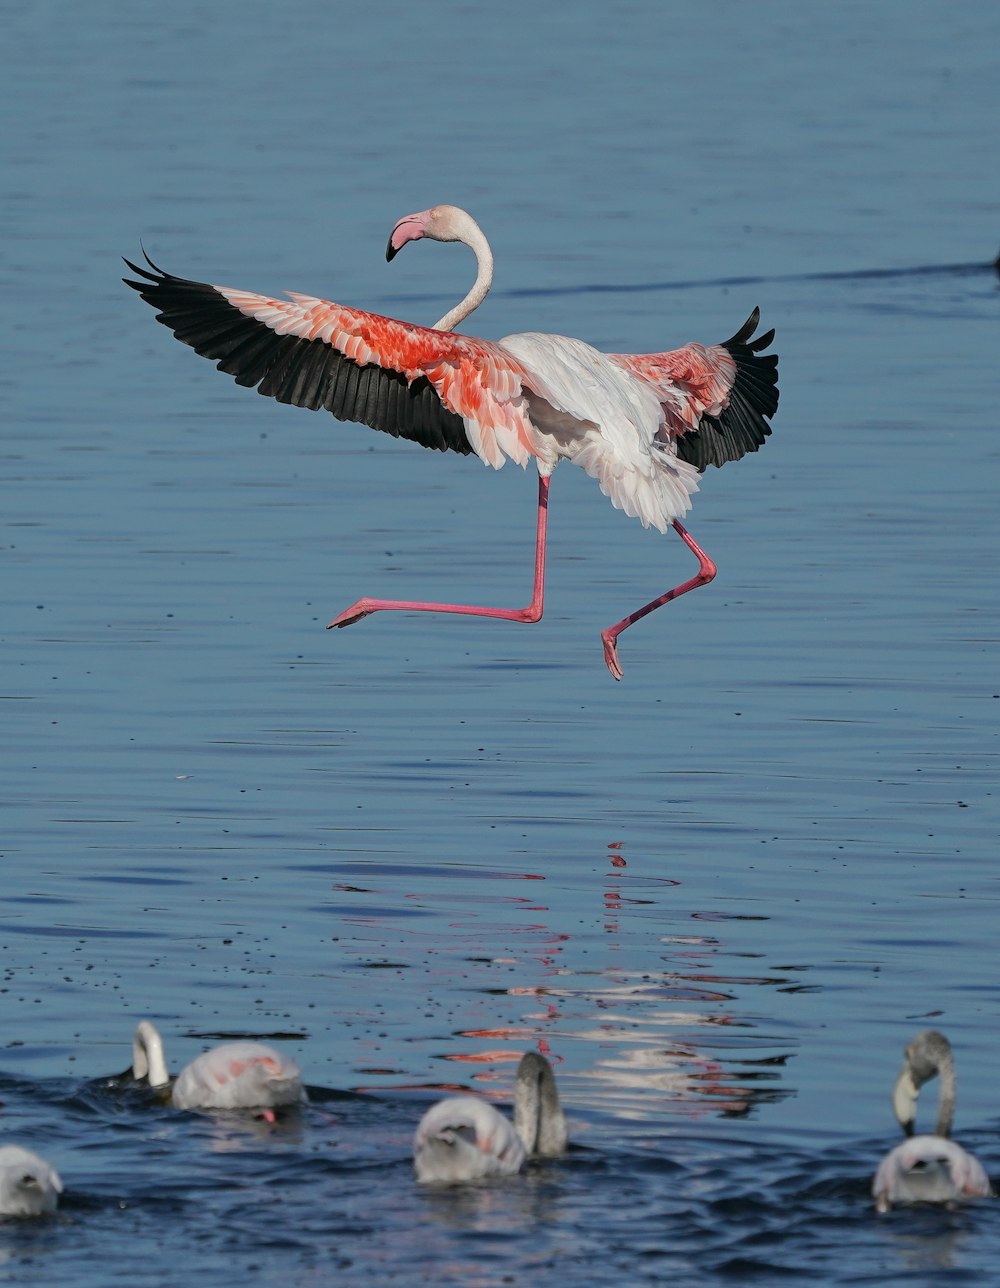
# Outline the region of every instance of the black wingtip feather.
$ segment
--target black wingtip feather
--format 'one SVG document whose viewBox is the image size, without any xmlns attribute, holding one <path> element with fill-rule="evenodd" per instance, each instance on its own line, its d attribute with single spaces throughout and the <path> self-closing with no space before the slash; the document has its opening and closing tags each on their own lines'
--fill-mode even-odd
<svg viewBox="0 0 1000 1288">
<path fill-rule="evenodd" d="M 240 312 L 214 286 L 174 276 L 163 270 L 141 249 L 148 268 L 123 260 L 139 280 L 121 279 L 155 309 L 157 319 L 177 337 L 241 384 L 283 402 L 315 409 L 323 406 L 339 419 L 364 423 L 373 428 L 436 450 L 470 454 L 473 450 L 466 435 L 464 420 L 445 406 L 426 376 L 410 381 L 400 371 L 372 363 L 360 366 L 325 340 L 277 334 L 265 324 Z"/>
<path fill-rule="evenodd" d="M 718 417 L 703 416 L 696 429 L 680 436 L 676 441 L 677 455 L 702 471 L 710 464 L 717 467 L 760 449 L 772 431 L 769 420 L 777 410 L 779 395 L 777 384 L 778 355 L 760 352 L 771 344 L 775 333 L 773 328 L 756 337 L 752 337 L 760 321 L 760 309 L 755 307 L 741 328 L 723 344 L 736 363 L 736 374 L 728 405 Z"/>
<path fill-rule="evenodd" d="M 748 346 L 754 353 L 758 353 L 770 346 L 775 337 L 775 329 L 771 328 L 754 339 Z M 774 355 L 776 363 L 778 358 Z"/>
</svg>

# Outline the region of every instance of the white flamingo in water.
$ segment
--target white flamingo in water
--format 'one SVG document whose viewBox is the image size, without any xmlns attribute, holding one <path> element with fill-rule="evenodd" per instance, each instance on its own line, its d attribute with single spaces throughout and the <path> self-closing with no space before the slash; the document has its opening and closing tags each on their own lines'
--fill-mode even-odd
<svg viewBox="0 0 1000 1288">
<path fill-rule="evenodd" d="M 223 1044 L 203 1053 L 185 1067 L 171 1086 L 160 1034 L 150 1022 L 144 1020 L 138 1024 L 133 1041 L 133 1077 L 146 1080 L 151 1088 L 170 1088 L 170 1103 L 181 1109 L 262 1109 L 264 1116 L 273 1121 L 272 1108 L 300 1103 L 307 1099 L 298 1066 L 290 1059 L 266 1044 L 249 1040 Z"/>
<path fill-rule="evenodd" d="M 401 218 L 388 238 L 389 261 L 407 242 L 425 238 L 468 245 L 477 257 L 477 279 L 465 298 L 430 329 L 296 293 L 284 300 L 171 276 L 147 259 L 150 271 L 125 261 L 140 280 L 123 279 L 157 310 L 157 321 L 242 384 L 283 402 L 316 409 L 442 450 L 475 455 L 497 470 L 510 458 L 523 466 L 534 459 L 539 476 L 533 596 L 526 609 L 362 598 L 334 618 L 329 627 L 345 627 L 378 610 L 433 611 L 536 623 L 543 611 L 547 513 L 550 476 L 559 460 L 571 460 L 592 475 L 615 507 L 664 533 L 671 525 L 699 561 L 698 573 L 602 632 L 605 660 L 614 678 L 622 678 L 616 643 L 620 632 L 661 605 L 711 580 L 718 569 L 681 524 L 706 465 L 720 466 L 759 448 L 771 431 L 768 421 L 778 407 L 777 356 L 760 354 L 773 341 L 773 329 L 753 339 L 760 317 L 757 308 L 731 339 L 709 347 L 694 342 L 672 351 L 647 354 L 606 354 L 575 338 L 539 333 L 514 334 L 495 343 L 451 332 L 482 302 L 492 282 L 493 258 L 487 239 L 468 212 L 445 204 Z"/>
<path fill-rule="evenodd" d="M 450 1097 L 431 1106 L 420 1121 L 414 1139 L 414 1166 L 418 1182 L 455 1183 L 520 1172 L 528 1156 L 555 1157 L 566 1151 L 567 1131 L 551 1067 L 542 1055 L 528 1051 L 519 1062 L 515 1083 L 513 1124 L 491 1104 L 473 1096 Z"/>
<path fill-rule="evenodd" d="M 22 1217 L 45 1215 L 55 1211 L 63 1184 L 57 1172 L 49 1163 L 33 1152 L 18 1145 L 9 1144 L 0 1146 L 0 1215 Z"/>
<path fill-rule="evenodd" d="M 915 1202 L 952 1202 L 960 1198 L 990 1196 L 992 1192 L 987 1174 L 978 1160 L 949 1138 L 953 1120 L 955 1097 L 955 1071 L 951 1047 L 944 1035 L 934 1030 L 925 1030 L 916 1036 L 905 1049 L 904 1064 L 893 1091 L 893 1105 L 896 1116 L 908 1139 L 888 1153 L 878 1168 L 872 1188 L 878 1211 L 885 1212 L 895 1204 Z M 940 1077 L 939 1105 L 935 1134 L 913 1135 L 917 1101 L 921 1086 L 936 1076 Z"/>
</svg>

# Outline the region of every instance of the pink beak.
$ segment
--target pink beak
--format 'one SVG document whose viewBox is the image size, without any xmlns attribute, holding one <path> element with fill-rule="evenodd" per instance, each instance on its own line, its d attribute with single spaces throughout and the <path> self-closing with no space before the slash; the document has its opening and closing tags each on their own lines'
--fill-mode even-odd
<svg viewBox="0 0 1000 1288">
<path fill-rule="evenodd" d="M 430 215 L 430 210 L 409 215 L 400 220 L 395 226 L 389 238 L 386 250 L 386 260 L 391 261 L 407 242 L 423 238 Z"/>
</svg>

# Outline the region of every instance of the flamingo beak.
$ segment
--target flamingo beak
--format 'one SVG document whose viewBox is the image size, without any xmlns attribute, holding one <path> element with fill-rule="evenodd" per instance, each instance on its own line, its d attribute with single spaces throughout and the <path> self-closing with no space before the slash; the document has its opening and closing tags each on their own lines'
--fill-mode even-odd
<svg viewBox="0 0 1000 1288">
<path fill-rule="evenodd" d="M 407 216 L 400 220 L 393 229 L 388 241 L 386 251 L 386 259 L 389 263 L 408 241 L 420 239 L 425 235 L 426 224 L 429 212 L 425 211 Z"/>
</svg>

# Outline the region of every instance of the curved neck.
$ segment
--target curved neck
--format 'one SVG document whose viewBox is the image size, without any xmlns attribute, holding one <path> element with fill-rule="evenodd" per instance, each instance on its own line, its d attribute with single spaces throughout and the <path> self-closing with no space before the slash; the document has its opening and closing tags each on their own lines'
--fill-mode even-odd
<svg viewBox="0 0 1000 1288">
<path fill-rule="evenodd" d="M 476 256 L 477 274 L 474 284 L 463 300 L 452 308 L 433 326 L 436 330 L 449 331 L 468 316 L 482 303 L 492 284 L 494 262 L 492 252 L 488 242 L 478 225 L 469 216 L 467 225 L 457 239 L 471 248 Z"/>
<path fill-rule="evenodd" d="M 565 1150 L 567 1135 L 564 1115 L 560 1105 L 554 1077 L 549 1062 L 535 1052 L 529 1052 L 523 1056 L 517 1071 L 514 1100 L 514 1124 L 528 1154 L 551 1156 L 560 1154 Z"/>
<path fill-rule="evenodd" d="M 935 1134 L 946 1138 L 950 1136 L 955 1106 L 955 1074 L 954 1061 L 950 1045 L 944 1035 L 932 1030 L 920 1034 L 907 1046 L 903 1067 L 893 1091 L 894 1111 L 906 1135 L 914 1134 L 917 1102 L 921 1087 L 935 1077 L 940 1078 L 938 1111 Z"/>
<path fill-rule="evenodd" d="M 169 1084 L 169 1075 L 166 1068 L 161 1037 L 151 1022 L 143 1020 L 138 1024 L 133 1041 L 133 1062 L 132 1071 L 135 1078 L 146 1078 L 150 1087 L 163 1086 Z"/>
<path fill-rule="evenodd" d="M 940 1085 L 936 1135 L 949 1138 L 953 1122 L 955 1099 L 955 1079 L 954 1064 L 950 1051 L 939 1063 Z"/>
</svg>

